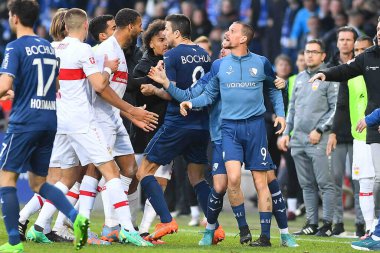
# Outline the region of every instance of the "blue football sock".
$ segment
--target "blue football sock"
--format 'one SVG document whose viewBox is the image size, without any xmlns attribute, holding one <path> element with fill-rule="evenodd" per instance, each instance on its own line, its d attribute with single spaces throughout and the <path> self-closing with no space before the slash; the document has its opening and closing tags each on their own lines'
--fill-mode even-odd
<svg viewBox="0 0 380 253">
<path fill-rule="evenodd" d="M 244 226 L 248 226 L 245 215 L 245 211 L 244 204 L 243 202 L 241 205 L 236 206 L 232 206 L 232 208 L 233 212 L 238 224 L 239 229 L 240 228 Z"/>
<path fill-rule="evenodd" d="M 272 213 L 270 212 L 259 212 L 261 228 L 261 234 L 263 234 L 270 238 L 270 233 L 271 221 Z"/>
<path fill-rule="evenodd" d="M 0 190 L 1 199 L 2 207 L 3 218 L 8 236 L 8 240 L 11 245 L 15 245 L 20 243 L 20 237 L 18 229 L 19 209 L 19 204 L 17 196 L 17 192 L 15 187 L 2 187 Z"/>
<path fill-rule="evenodd" d="M 212 187 L 208 200 L 207 217 L 208 224 L 215 224 L 222 209 L 223 205 L 223 198 L 225 194 L 225 192 L 221 193 L 217 193 Z"/>
<path fill-rule="evenodd" d="M 161 187 L 158 183 L 156 179 L 153 175 L 150 175 L 143 178 L 140 183 L 142 188 L 144 189 L 145 194 L 147 198 L 150 202 L 156 212 L 160 217 L 161 222 L 164 223 L 168 223 L 172 221 L 172 216 L 171 216 L 166 202 L 164 196 L 164 194 Z"/>
<path fill-rule="evenodd" d="M 66 197 L 59 189 L 52 185 L 48 183 L 44 183 L 41 187 L 39 193 L 41 196 L 48 200 L 52 202 L 54 206 L 73 222 L 75 222 L 75 220 L 78 214 L 78 212 L 70 203 L 67 199 Z"/>
<path fill-rule="evenodd" d="M 285 201 L 281 192 L 277 179 L 276 179 L 271 182 L 270 182 L 268 186 L 271 194 L 272 195 L 273 215 L 274 215 L 277 222 L 279 228 L 282 229 L 288 228 L 286 209 Z"/>
<path fill-rule="evenodd" d="M 207 208 L 209 195 L 211 191 L 211 189 L 209 185 L 206 180 L 204 180 L 200 182 L 193 187 L 197 197 L 198 202 L 200 205 L 205 216 L 207 217 Z"/>
</svg>

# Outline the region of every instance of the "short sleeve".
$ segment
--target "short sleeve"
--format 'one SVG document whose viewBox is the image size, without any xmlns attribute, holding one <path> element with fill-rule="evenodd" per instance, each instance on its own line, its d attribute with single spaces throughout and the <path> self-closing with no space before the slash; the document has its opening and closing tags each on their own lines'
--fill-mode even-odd
<svg viewBox="0 0 380 253">
<path fill-rule="evenodd" d="M 95 73 L 100 72 L 97 64 L 95 58 L 93 51 L 89 45 L 82 48 L 83 52 L 82 51 L 82 56 L 80 61 L 84 72 L 86 76 L 89 76 Z"/>
<path fill-rule="evenodd" d="M 0 75 L 6 73 L 14 77 L 16 77 L 19 65 L 20 65 L 20 59 L 18 49 L 16 45 L 12 45 L 12 43 L 9 43 L 6 48 L 5 50 L 5 54 L 0 71 Z"/>
</svg>

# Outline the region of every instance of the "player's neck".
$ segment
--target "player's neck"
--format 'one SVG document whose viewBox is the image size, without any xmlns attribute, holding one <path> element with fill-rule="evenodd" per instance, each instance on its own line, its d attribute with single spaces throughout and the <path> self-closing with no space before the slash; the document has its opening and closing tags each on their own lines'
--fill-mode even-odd
<svg viewBox="0 0 380 253">
<path fill-rule="evenodd" d="M 129 36 L 127 36 L 120 31 L 118 30 L 116 30 L 113 35 L 120 46 L 122 48 L 127 48 L 129 45 L 128 46 Z"/>
<path fill-rule="evenodd" d="M 231 49 L 231 53 L 236 56 L 244 56 L 248 54 L 248 52 L 249 52 L 247 47 L 239 47 Z"/>
<path fill-rule="evenodd" d="M 21 36 L 35 35 L 34 30 L 33 32 L 33 28 L 21 26 L 20 25 L 17 29 L 17 30 L 16 34 L 17 38 L 23 37 Z"/>
<path fill-rule="evenodd" d="M 181 45 L 179 44 L 190 45 L 195 45 L 190 39 L 184 38 L 180 38 L 182 39 L 179 39 L 177 45 L 175 46 Z"/>
<path fill-rule="evenodd" d="M 84 36 L 83 33 L 80 31 L 73 31 L 69 32 L 67 36 L 73 38 L 79 39 L 82 42 L 84 42 L 85 38 L 85 34 Z"/>
</svg>

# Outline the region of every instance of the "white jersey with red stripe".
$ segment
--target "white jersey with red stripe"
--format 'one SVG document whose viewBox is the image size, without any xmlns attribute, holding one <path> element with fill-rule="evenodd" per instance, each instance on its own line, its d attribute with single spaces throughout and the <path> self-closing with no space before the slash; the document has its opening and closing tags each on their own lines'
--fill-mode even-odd
<svg viewBox="0 0 380 253">
<path fill-rule="evenodd" d="M 92 95 L 91 93 L 92 89 L 87 78 L 85 78 L 95 73 L 100 72 L 96 63 L 93 52 L 90 45 L 83 43 L 78 38 L 67 37 L 56 46 L 56 55 L 60 60 L 60 68 L 59 77 L 61 101 L 59 110 L 57 110 L 58 124 L 57 133 L 63 134 L 86 133 L 89 131 L 90 124 L 94 117 L 94 112 L 92 106 Z"/>
<path fill-rule="evenodd" d="M 96 47 L 95 52 L 95 58 L 99 68 L 103 67 L 105 55 L 107 55 L 108 59 L 111 60 L 118 58 L 120 61 L 117 71 L 110 76 L 110 86 L 118 95 L 121 99 L 123 97 L 126 89 L 128 78 L 128 70 L 125 57 L 122 49 L 114 36 L 111 36 L 106 40 Z M 101 127 L 106 127 L 113 132 L 116 132 L 118 125 L 122 124 L 122 122 L 119 109 L 114 107 L 100 97 L 101 96 L 94 96 L 93 105 L 95 113 L 96 120 L 103 126 Z"/>
</svg>

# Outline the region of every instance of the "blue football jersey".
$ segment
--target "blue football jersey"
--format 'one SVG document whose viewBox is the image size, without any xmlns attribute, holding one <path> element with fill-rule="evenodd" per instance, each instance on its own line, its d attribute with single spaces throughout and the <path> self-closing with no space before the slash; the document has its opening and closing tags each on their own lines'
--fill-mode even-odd
<svg viewBox="0 0 380 253">
<path fill-rule="evenodd" d="M 20 38 L 11 42 L 6 46 L 4 59 L 0 70 L 0 74 L 6 74 L 11 75 L 14 79 L 13 83 L 14 97 L 10 118 L 8 130 L 9 133 L 16 133 L 46 130 L 57 130 L 56 103 L 56 79 L 59 69 L 58 62 L 54 50 L 48 41 L 37 36 L 23 36 Z"/>
<path fill-rule="evenodd" d="M 185 90 L 189 88 L 206 73 L 209 72 L 211 65 L 211 59 L 204 49 L 196 45 L 187 45 L 181 44 L 170 50 L 164 54 L 164 59 L 166 74 L 169 80 L 175 82 L 177 87 L 180 89 Z M 164 124 L 171 125 L 181 128 L 194 129 L 203 129 L 208 130 L 208 114 L 207 109 L 191 110 L 185 118 L 180 113 L 179 104 L 177 100 L 173 100 L 168 103 Z"/>
</svg>

